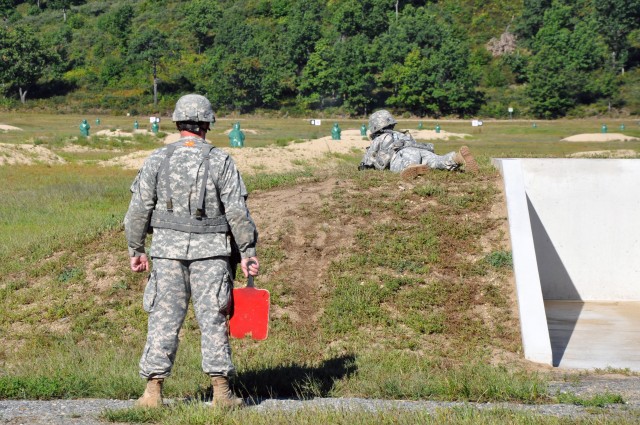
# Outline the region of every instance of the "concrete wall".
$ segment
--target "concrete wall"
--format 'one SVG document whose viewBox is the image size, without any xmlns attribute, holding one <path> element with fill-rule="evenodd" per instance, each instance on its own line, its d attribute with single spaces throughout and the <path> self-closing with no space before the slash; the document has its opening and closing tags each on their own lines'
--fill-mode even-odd
<svg viewBox="0 0 640 425">
<path fill-rule="evenodd" d="M 501 170 L 504 180 L 515 274 L 518 296 L 525 357 L 531 360 L 551 364 L 551 350 L 543 300 L 608 301 L 640 301 L 640 160 L 630 159 L 498 159 L 493 162 Z"/>
<path fill-rule="evenodd" d="M 549 300 L 614 301 L 640 301 L 640 160 L 622 159 L 518 159 L 514 160 L 500 160 L 518 163 L 520 170 L 512 170 L 503 174 L 505 181 L 512 179 L 515 173 L 520 174 L 525 193 L 538 270 L 544 299 Z"/>
</svg>

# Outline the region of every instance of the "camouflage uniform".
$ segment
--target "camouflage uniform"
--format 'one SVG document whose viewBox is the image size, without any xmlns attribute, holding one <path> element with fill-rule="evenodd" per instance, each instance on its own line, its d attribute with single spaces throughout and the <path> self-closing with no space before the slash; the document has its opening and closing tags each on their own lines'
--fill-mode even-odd
<svg viewBox="0 0 640 425">
<path fill-rule="evenodd" d="M 232 362 L 226 321 L 233 283 L 229 258 L 232 248 L 232 235 L 243 259 L 256 256 L 257 231 L 246 204 L 247 191 L 243 181 L 232 159 L 224 152 L 211 146 L 199 137 L 185 137 L 172 144 L 154 151 L 145 162 L 131 186 L 132 197 L 125 219 L 125 231 L 131 257 L 145 254 L 145 238 L 149 227 L 154 228 L 150 254 L 153 259 L 153 269 L 144 292 L 144 309 L 149 313 L 147 342 L 139 365 L 141 376 L 145 378 L 164 378 L 170 375 L 178 346 L 178 333 L 186 315 L 188 303 L 191 297 L 201 333 L 202 368 L 206 374 L 228 376 L 236 373 Z M 205 183 L 206 191 L 200 193 L 205 173 L 209 173 Z M 205 207 L 198 211 L 199 201 Z M 209 230 L 203 230 L 203 224 L 209 225 Z"/>
<path fill-rule="evenodd" d="M 374 168 L 381 170 L 388 168 L 393 172 L 400 172 L 411 165 L 424 164 L 433 169 L 452 170 L 459 168 L 460 164 L 454 160 L 456 153 L 451 152 L 441 156 L 434 153 L 434 145 L 430 143 L 417 143 L 409 133 L 392 130 L 397 122 L 387 110 L 381 110 L 373 113 L 369 120 L 369 128 L 371 132 L 372 143 L 367 149 L 361 163 L 363 168 Z"/>
<path fill-rule="evenodd" d="M 421 143 L 417 142 L 408 134 L 392 130 L 383 130 L 376 135 L 361 161 L 363 165 L 381 170 L 388 168 L 393 172 L 400 172 L 411 165 L 424 164 L 434 169 L 451 170 L 456 170 L 460 165 L 454 160 L 455 152 L 451 152 L 441 156 L 434 153 L 434 145 L 431 143 Z"/>
</svg>

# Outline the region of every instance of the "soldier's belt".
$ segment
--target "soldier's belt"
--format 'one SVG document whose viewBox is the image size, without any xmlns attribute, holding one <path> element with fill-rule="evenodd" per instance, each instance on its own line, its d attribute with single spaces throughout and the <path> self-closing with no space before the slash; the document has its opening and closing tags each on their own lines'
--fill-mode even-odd
<svg viewBox="0 0 640 425">
<path fill-rule="evenodd" d="M 151 226 L 154 228 L 161 228 L 193 233 L 226 233 L 230 228 L 225 216 L 223 215 L 210 218 L 206 217 L 202 218 L 176 216 L 174 213 L 154 210 L 151 219 Z"/>
</svg>

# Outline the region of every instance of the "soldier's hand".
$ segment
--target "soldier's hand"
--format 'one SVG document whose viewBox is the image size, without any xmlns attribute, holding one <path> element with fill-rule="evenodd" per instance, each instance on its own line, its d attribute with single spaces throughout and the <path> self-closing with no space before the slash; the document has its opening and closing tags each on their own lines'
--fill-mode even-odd
<svg viewBox="0 0 640 425">
<path fill-rule="evenodd" d="M 257 276 L 259 272 L 259 263 L 257 257 L 251 257 L 247 258 L 243 258 L 241 261 L 241 267 L 244 275 L 246 278 L 250 274 L 253 276 Z"/>
<path fill-rule="evenodd" d="M 130 257 L 130 262 L 131 270 L 135 272 L 139 272 L 148 271 L 149 269 L 149 265 L 148 261 L 147 256 L 143 254 L 143 255 L 136 257 Z"/>
</svg>

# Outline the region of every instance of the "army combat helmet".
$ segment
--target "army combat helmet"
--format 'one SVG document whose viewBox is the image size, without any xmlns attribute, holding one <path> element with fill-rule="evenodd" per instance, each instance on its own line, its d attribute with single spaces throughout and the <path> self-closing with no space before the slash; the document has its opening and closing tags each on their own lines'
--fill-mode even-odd
<svg viewBox="0 0 640 425">
<path fill-rule="evenodd" d="M 195 94 L 188 94 L 181 97 L 177 102 L 172 117 L 172 121 L 177 122 L 202 122 L 215 123 L 215 118 L 211 104 L 207 98 L 201 95 Z"/>
<path fill-rule="evenodd" d="M 397 122 L 390 113 L 389 111 L 385 110 L 379 110 L 370 115 L 368 128 L 371 134 L 373 135 L 377 133 L 387 127 L 397 124 Z"/>
</svg>

